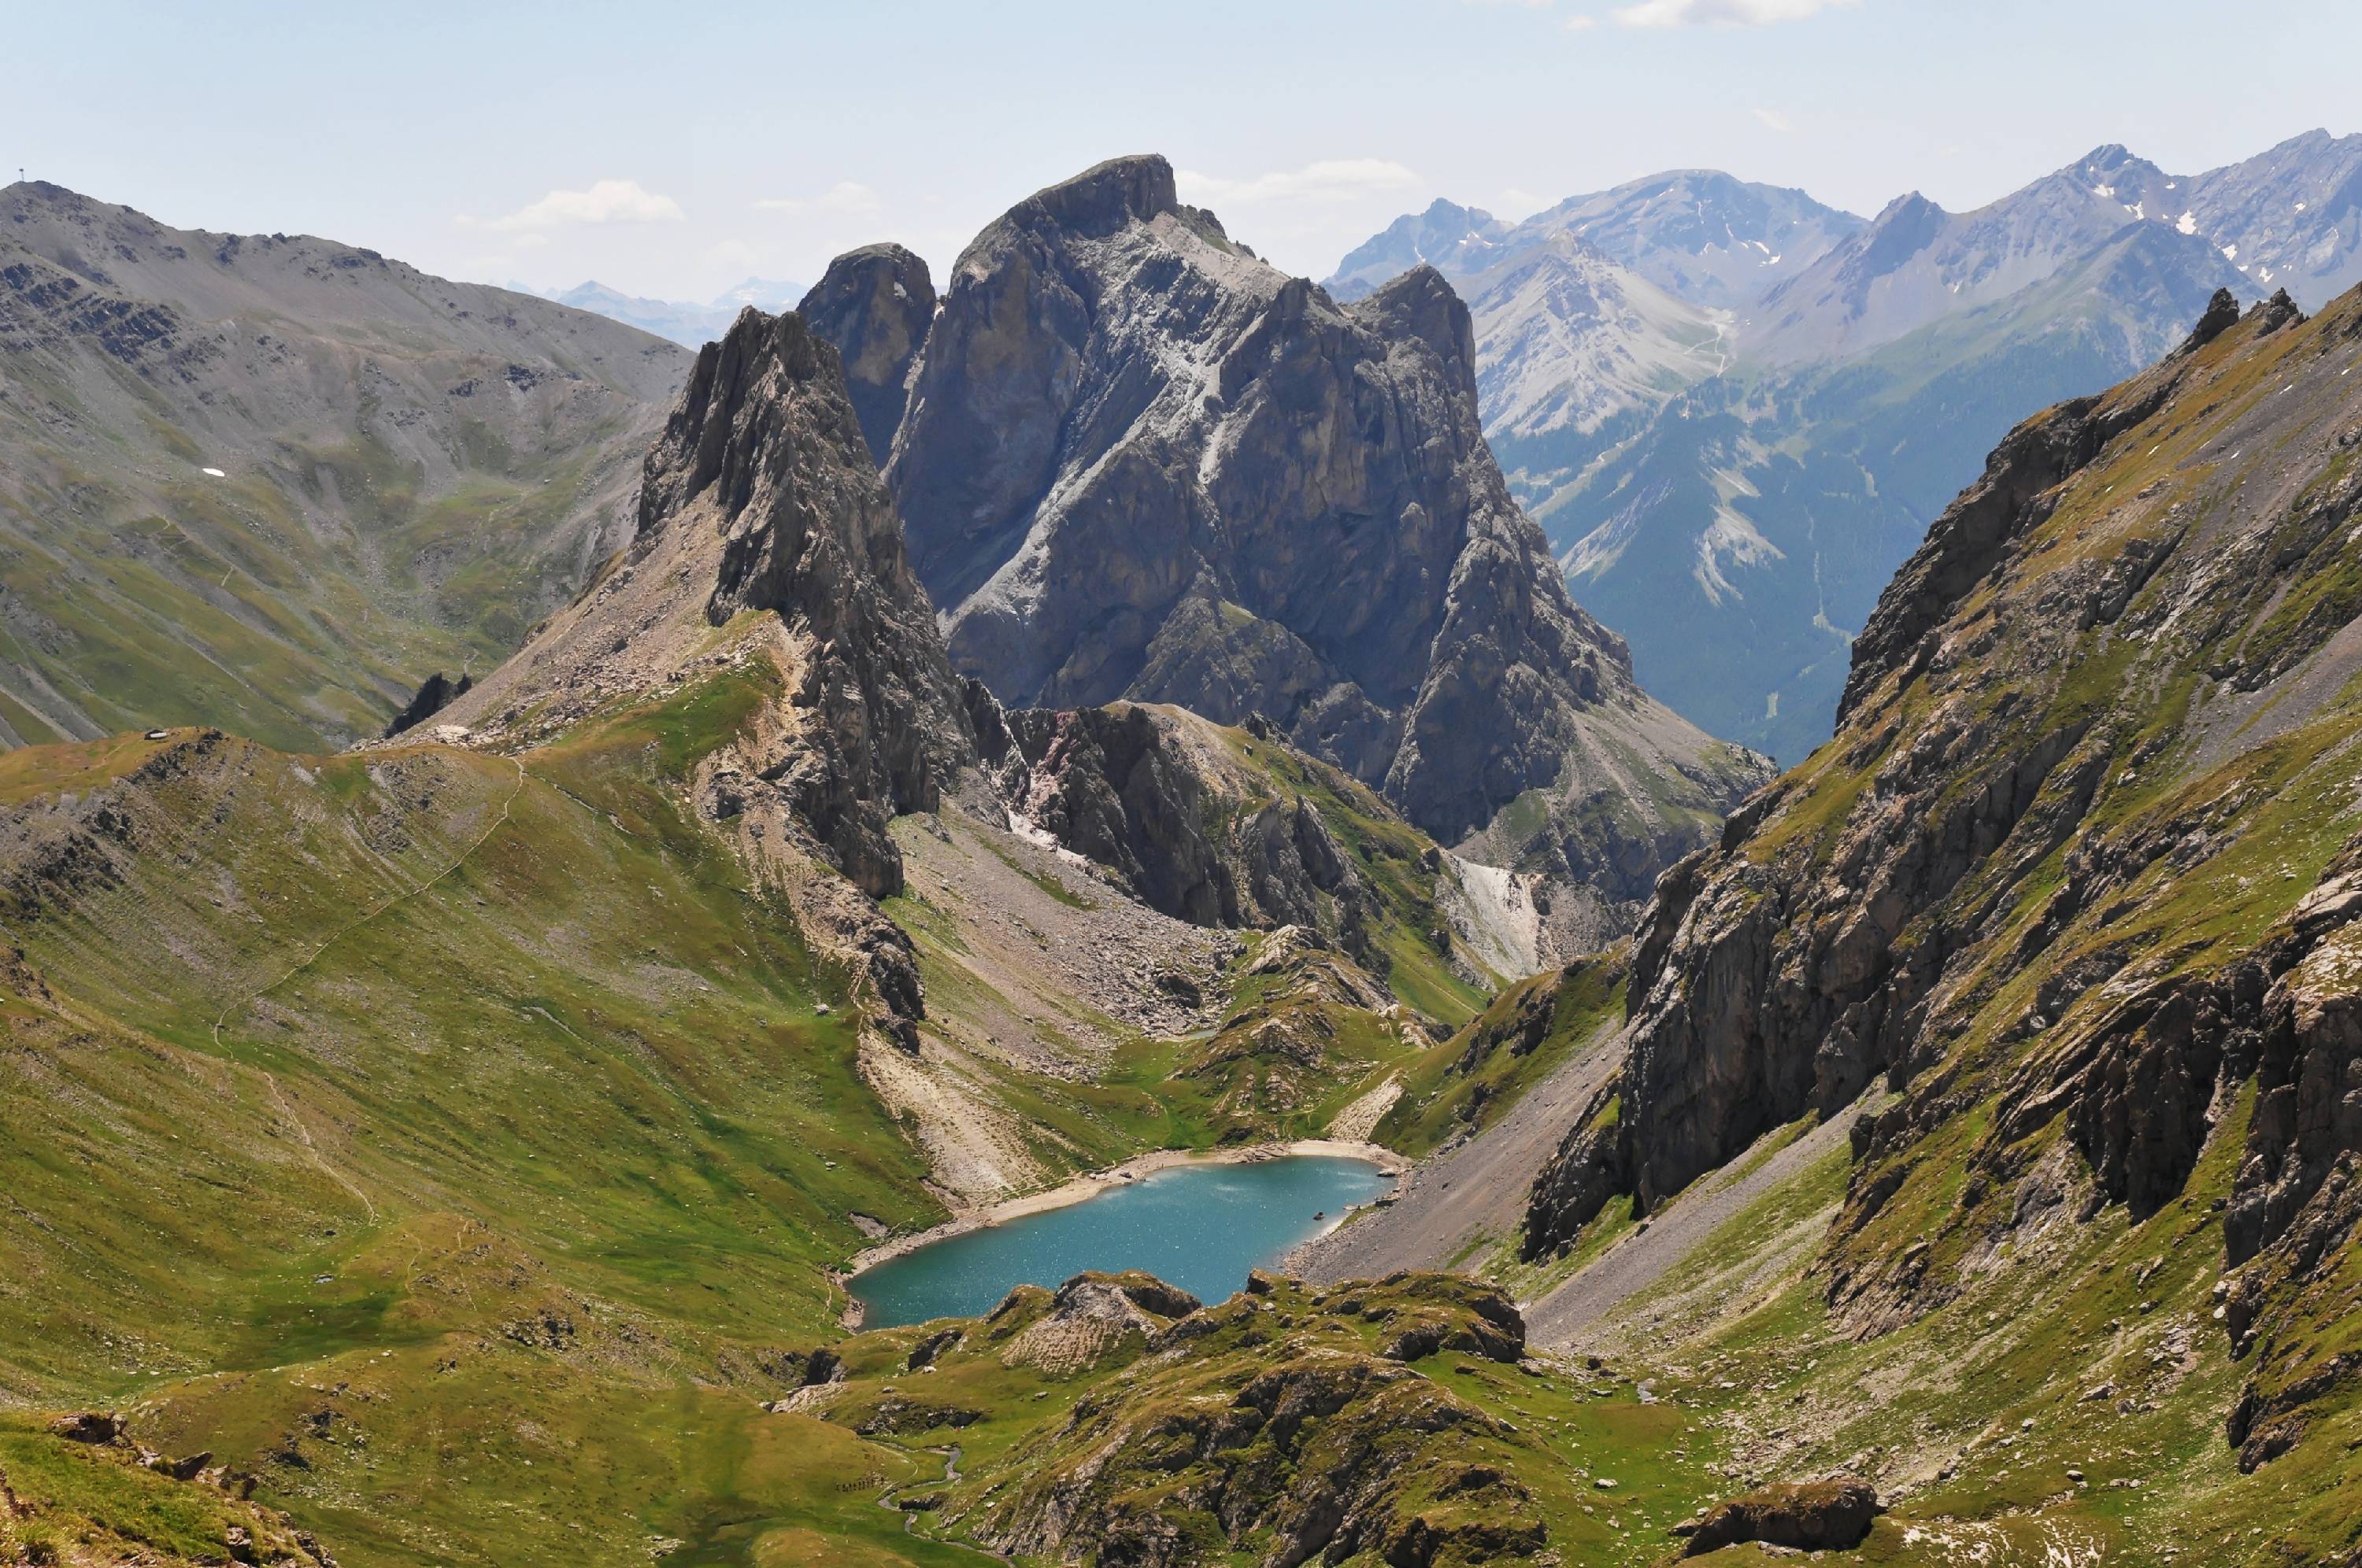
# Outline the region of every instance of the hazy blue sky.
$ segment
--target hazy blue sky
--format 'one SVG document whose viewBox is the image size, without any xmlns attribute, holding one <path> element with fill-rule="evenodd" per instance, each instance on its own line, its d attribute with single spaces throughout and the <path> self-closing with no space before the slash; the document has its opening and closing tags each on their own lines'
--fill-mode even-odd
<svg viewBox="0 0 2362 1568">
<path fill-rule="evenodd" d="M 2345 134 L 2362 122 L 2349 63 L 2362 59 L 2362 2 L 2345 0 L 1269 0 L 1248 4 L 890 3 L 827 5 L 473 4 L 1 4 L 7 62 L 0 106 L 0 179 L 28 171 L 189 227 L 322 233 L 458 276 L 562 287 L 591 275 L 628 291 L 701 300 L 749 273 L 809 282 L 844 247 L 899 237 L 944 270 L 978 226 L 1028 192 L 1116 152 L 1163 150 L 1184 173 L 1184 192 L 1284 267 L 1318 276 L 1370 230 L 1441 193 L 1509 215 L 1663 167 L 1709 165 L 1869 213 L 1912 187 L 1953 208 L 1976 205 L 2111 140 L 2180 171 L 2216 166 L 2317 125 Z"/>
</svg>

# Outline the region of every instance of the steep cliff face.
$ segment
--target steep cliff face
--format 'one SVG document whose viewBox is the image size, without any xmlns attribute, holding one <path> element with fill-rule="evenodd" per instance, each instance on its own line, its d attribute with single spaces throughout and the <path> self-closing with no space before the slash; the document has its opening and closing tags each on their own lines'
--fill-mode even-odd
<svg viewBox="0 0 2362 1568">
<path fill-rule="evenodd" d="M 976 711 L 981 754 L 1017 816 L 1068 849 L 1113 870 L 1150 906 L 1195 923 L 1221 926 L 1298 924 L 1346 935 L 1350 946 L 1365 951 L 1374 894 L 1310 799 L 1272 796 L 1224 762 L 1219 734 L 1184 712 L 1120 702 L 1098 709 L 1000 711 L 980 704 Z M 1382 819 L 1393 815 L 1370 799 Z"/>
<path fill-rule="evenodd" d="M 1809 1111 L 1830 1117 L 1881 1076 L 1900 1098 L 1854 1124 L 1851 1182 L 1827 1250 L 1829 1304 L 1860 1333 L 1883 1332 L 1951 1299 L 2014 1233 L 2060 1209 L 2084 1220 L 2123 1204 L 2136 1224 L 2194 1197 L 2221 1214 L 2224 1320 L 2251 1380 L 2231 1435 L 2250 1470 L 2296 1443 L 2323 1401 L 2341 1398 L 2362 1355 L 2327 1305 L 2351 1295 L 2341 1259 L 2362 1211 L 2362 1039 L 2352 1027 L 2362 889 L 2362 806 L 2353 787 L 2362 664 L 2362 293 L 2308 323 L 2283 296 L 2241 315 L 2224 295 L 2182 350 L 2105 395 L 2054 408 L 2014 431 L 1893 582 L 1859 643 L 1838 734 L 1667 877 L 1638 940 L 1619 1121 L 1571 1134 L 1529 1224 L 1562 1238 L 1619 1187 L 1650 1210 L 1770 1129 Z M 2202 1155 L 2228 1144 L 2227 1179 L 2192 1192 Z"/>
<path fill-rule="evenodd" d="M 916 1052 L 922 988 L 910 939 L 871 902 L 902 888 L 902 856 L 887 826 L 898 813 L 931 810 L 974 756 L 967 722 L 924 594 L 909 569 L 894 510 L 872 465 L 833 351 L 792 314 L 773 317 L 748 308 L 720 342 L 707 345 L 644 469 L 636 535 L 587 592 L 541 628 L 520 652 L 436 716 L 435 736 L 515 751 L 554 737 L 608 704 L 665 692 L 724 668 L 756 669 L 771 695 L 740 717 L 727 743 L 701 759 L 689 788 L 696 810 L 788 893 L 809 940 L 849 966 L 872 1021 L 907 1052 Z"/>
<path fill-rule="evenodd" d="M 942 609 L 953 661 L 1014 706 L 1092 706 L 1120 698 L 1176 703 L 1225 723 L 1265 713 L 1296 745 L 1345 767 L 1445 843 L 1476 840 L 1491 858 L 1557 867 L 1601 887 L 1610 929 L 1652 878 L 1762 776 L 1758 760 L 1713 742 L 1638 690 L 1622 644 L 1571 602 L 1543 538 L 1511 502 L 1477 424 L 1468 313 L 1432 269 L 1418 269 L 1350 307 L 1258 260 L 1206 213 L 1180 204 L 1162 158 L 1120 159 L 1027 200 L 986 230 L 959 259 L 917 368 L 888 471 L 919 570 Z"/>
<path fill-rule="evenodd" d="M 438 716 L 494 745 L 553 732 L 616 695 L 652 690 L 700 666 L 763 656 L 779 666 L 786 697 L 706 785 L 717 813 L 734 818 L 764 798 L 865 891 L 880 897 L 900 888 L 900 859 L 884 824 L 895 813 L 934 809 L 942 788 L 974 756 L 967 722 L 923 592 L 909 568 L 892 504 L 869 461 L 833 350 L 792 314 L 771 317 L 749 309 L 723 339 L 701 351 L 681 398 L 645 465 L 637 529 L 632 544 L 582 598 L 542 628 L 524 650 Z"/>
<path fill-rule="evenodd" d="M 1152 909 L 1197 924 L 1238 929 L 1298 927 L 1343 950 L 1385 986 L 1391 977 L 1433 1018 L 1436 989 L 1473 986 L 1468 1003 L 1553 959 L 1568 944 L 1537 880 L 1467 863 L 1420 834 L 1376 792 L 1334 767 L 1290 748 L 1264 719 L 1228 728 L 1175 707 L 1121 702 L 1081 710 L 1001 710 L 979 681 L 966 683 L 980 758 L 1018 834 L 1092 863 Z"/>
<path fill-rule="evenodd" d="M 819 283 L 804 295 L 796 311 L 816 336 L 838 348 L 850 395 L 873 457 L 883 467 L 905 410 L 910 373 L 931 325 L 938 300 L 924 259 L 900 245 L 881 244 L 861 248 L 834 259 Z"/>
</svg>

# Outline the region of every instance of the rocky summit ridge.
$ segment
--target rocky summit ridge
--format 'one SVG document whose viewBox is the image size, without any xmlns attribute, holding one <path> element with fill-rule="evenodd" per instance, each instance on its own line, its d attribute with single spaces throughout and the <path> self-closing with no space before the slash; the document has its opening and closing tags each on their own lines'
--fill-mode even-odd
<svg viewBox="0 0 2362 1568">
<path fill-rule="evenodd" d="M 1091 706 L 1118 699 L 1178 704 L 1226 724 L 1260 713 L 1298 747 L 1343 766 L 1440 840 L 1597 891 L 1596 932 L 1614 932 L 1655 876 L 1765 775 L 1760 760 L 1710 740 L 1638 689 L 1622 643 L 1572 602 L 1542 537 L 1511 501 L 1476 422 L 1474 347 L 1466 309 L 1432 269 L 1417 270 L 1349 306 L 1259 260 L 1207 212 L 1181 204 L 1164 160 L 1117 159 L 1023 201 L 978 236 L 957 262 L 908 379 L 908 407 L 885 463 L 917 570 L 938 602 L 952 662 L 1015 706 Z"/>
</svg>

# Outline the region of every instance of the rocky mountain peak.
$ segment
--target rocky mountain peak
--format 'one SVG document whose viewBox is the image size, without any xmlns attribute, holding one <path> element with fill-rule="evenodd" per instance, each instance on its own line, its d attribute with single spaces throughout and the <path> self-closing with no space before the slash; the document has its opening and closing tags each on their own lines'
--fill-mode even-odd
<svg viewBox="0 0 2362 1568">
<path fill-rule="evenodd" d="M 1951 215 L 1915 189 L 1893 199 L 1873 218 L 1864 232 L 1858 250 L 1866 255 L 1898 259 L 1916 252 L 1931 241 L 1937 228 Z"/>
<path fill-rule="evenodd" d="M 1439 196 L 1418 216 L 1418 222 L 1433 232 L 1447 233 L 1455 228 L 1465 234 L 1479 232 L 1496 225 L 1499 221 L 1482 209 L 1463 206 Z"/>
<path fill-rule="evenodd" d="M 1743 309 L 1783 280 L 1803 271 L 1863 224 L 1861 218 L 1819 204 L 1803 191 L 1740 181 L 1721 171 L 1693 169 L 1661 171 L 1595 194 L 1570 198 L 1520 225 L 1509 246 L 1554 232 L 1576 236 L 1653 285 L 1696 307 Z"/>
<path fill-rule="evenodd" d="M 1502 240 L 1512 226 L 1481 209 L 1464 206 L 1440 197 L 1419 215 L 1405 215 L 1344 257 L 1324 285 L 1337 300 L 1358 298 L 1399 273 L 1422 263 L 1432 263 L 1451 276 L 1464 277 L 1498 260 Z"/>
<path fill-rule="evenodd" d="M 1384 337 L 1414 340 L 1426 347 L 1454 382 L 1454 393 L 1475 400 L 1475 341 L 1469 309 L 1435 266 L 1423 264 L 1391 280 L 1349 309 L 1353 318 L 1370 325 Z"/>
<path fill-rule="evenodd" d="M 1109 159 L 1068 180 L 1043 189 L 1010 211 L 1004 221 L 1020 227 L 1031 228 L 1046 225 L 1096 237 L 1107 235 L 1131 222 L 1144 223 L 1180 207 L 1173 167 L 1163 155 L 1142 154 Z"/>
<path fill-rule="evenodd" d="M 2193 182 L 2176 179 L 2119 149 L 2104 149 L 1981 208 L 1950 214 L 1915 192 L 1894 201 L 1866 229 L 1772 293 L 1744 336 L 1749 350 L 1788 366 L 1868 353 L 1921 328 L 2007 300 L 2014 309 L 2045 290 L 2058 293 L 2052 310 L 2115 313 L 2133 332 L 2138 352 L 2123 362 L 2140 364 L 2160 350 L 2158 321 L 2176 326 L 2189 319 L 2183 307 L 2233 277 L 2235 246 L 2219 248 L 2192 209 L 2202 200 Z"/>
<path fill-rule="evenodd" d="M 925 260 L 900 245 L 884 244 L 862 247 L 833 259 L 819 283 L 804 295 L 796 311 L 816 335 L 835 346 L 843 364 L 847 386 L 872 455 L 881 468 L 886 462 L 906 404 L 910 374 L 935 312 L 937 297 Z"/>
<path fill-rule="evenodd" d="M 1192 208 L 1176 223 L 1139 193 L 1166 177 L 1161 160 L 1113 163 L 1020 204 L 967 248 L 926 342 L 888 472 L 919 571 L 937 598 L 953 661 L 1014 706 L 1090 707 L 1120 699 L 1176 704 L 1228 724 L 1262 712 L 1300 748 L 1341 766 L 1448 843 L 1483 834 L 1524 794 L 1537 801 L 1485 853 L 1556 867 L 1584 882 L 1609 865 L 1618 909 L 1760 776 L 1756 762 L 1713 743 L 1634 689 L 1622 644 L 1573 605 L 1544 539 L 1512 502 L 1477 422 L 1474 338 L 1467 310 L 1435 267 L 1419 266 L 1352 306 L 1257 260 Z"/>
</svg>

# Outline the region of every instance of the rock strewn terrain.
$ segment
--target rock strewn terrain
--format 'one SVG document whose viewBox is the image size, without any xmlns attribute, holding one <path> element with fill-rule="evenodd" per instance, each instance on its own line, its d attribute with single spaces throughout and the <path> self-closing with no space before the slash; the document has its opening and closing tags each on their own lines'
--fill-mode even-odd
<svg viewBox="0 0 2362 1568">
<path fill-rule="evenodd" d="M 309 1531 L 297 1528 L 289 1517 L 252 1500 L 259 1477 L 215 1463 L 209 1451 L 170 1457 L 132 1441 L 120 1414 L 77 1410 L 37 1423 L 16 1412 L 0 1422 L 0 1560 L 31 1568 L 99 1568 L 103 1564 L 138 1562 L 151 1568 L 188 1568 L 229 1562 L 292 1568 L 337 1568 L 337 1559 Z"/>
</svg>

